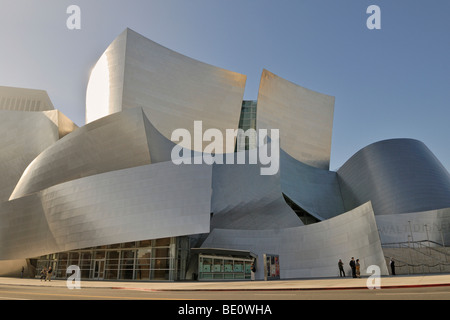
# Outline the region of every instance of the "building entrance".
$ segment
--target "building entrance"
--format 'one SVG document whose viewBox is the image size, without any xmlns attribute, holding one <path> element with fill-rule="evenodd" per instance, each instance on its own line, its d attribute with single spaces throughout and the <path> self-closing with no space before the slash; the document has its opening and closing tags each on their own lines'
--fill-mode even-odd
<svg viewBox="0 0 450 320">
<path fill-rule="evenodd" d="M 94 265 L 92 279 L 97 280 L 102 280 L 104 279 L 106 260 L 104 259 L 96 259 L 93 261 Z"/>
</svg>

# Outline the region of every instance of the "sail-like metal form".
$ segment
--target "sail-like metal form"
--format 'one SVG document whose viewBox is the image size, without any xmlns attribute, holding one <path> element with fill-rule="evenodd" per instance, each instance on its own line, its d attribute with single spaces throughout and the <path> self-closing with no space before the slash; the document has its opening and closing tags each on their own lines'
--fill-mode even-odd
<svg viewBox="0 0 450 320">
<path fill-rule="evenodd" d="M 282 192 L 292 201 L 297 205 L 320 221 L 331 218 L 345 212 L 344 206 L 341 194 L 337 173 L 323 169 L 316 168 L 303 163 L 293 158 L 283 151 L 280 152 L 280 171 Z"/>
<path fill-rule="evenodd" d="M 57 184 L 92 175 L 151 163 L 144 121 L 144 116 L 141 109 L 136 109 L 114 114 L 81 127 L 77 131 L 52 145 L 36 157 L 24 173 L 11 196 L 12 200 L 42 190 Z"/>
<path fill-rule="evenodd" d="M 86 123 L 90 122 L 113 113 L 132 108 L 141 107 L 158 130 L 170 140 L 173 130 L 181 128 L 187 129 L 194 138 L 194 121 L 201 120 L 203 130 L 214 128 L 225 132 L 226 129 L 237 129 L 245 86 L 246 76 L 241 74 L 216 67 L 187 57 L 164 47 L 131 30 L 127 29 L 113 42 L 98 61 L 91 74 L 87 90 L 86 113 Z M 204 151 L 184 141 L 180 141 L 181 146 L 198 151 Z"/>
<path fill-rule="evenodd" d="M 286 80 L 264 69 L 262 73 L 258 96 L 257 117 L 257 129 L 279 129 L 281 143 L 279 144 L 283 150 L 295 159 L 308 165 L 322 169 L 329 169 L 334 108 L 334 97 L 330 96 L 307 89 Z"/>
<path fill-rule="evenodd" d="M 23 173 L 27 167 L 38 155 L 70 132 L 74 131 L 77 127 L 74 123 L 59 111 L 54 109 L 49 97 L 45 91 L 40 90 L 5 87 L 0 87 L 0 197 L 0 201 L 7 201 Z"/>
<path fill-rule="evenodd" d="M 261 164 L 238 164 L 238 158 L 242 156 L 248 158 L 249 151 L 234 154 L 233 164 L 215 164 L 213 167 L 213 175 L 212 186 L 213 190 L 212 201 L 212 207 L 213 217 L 211 223 L 212 228 L 241 229 L 245 230 L 266 229 L 278 229 L 303 225 L 301 221 L 295 213 L 286 203 L 283 199 L 280 182 L 280 174 L 270 175 L 260 175 Z"/>
<path fill-rule="evenodd" d="M 371 200 L 376 215 L 408 213 L 439 209 L 450 207 L 450 174 L 428 148 L 422 142 L 412 139 L 393 139 L 382 141 L 369 145 L 358 152 L 352 157 L 337 171 L 346 210 L 349 210 L 367 201 Z"/>
</svg>

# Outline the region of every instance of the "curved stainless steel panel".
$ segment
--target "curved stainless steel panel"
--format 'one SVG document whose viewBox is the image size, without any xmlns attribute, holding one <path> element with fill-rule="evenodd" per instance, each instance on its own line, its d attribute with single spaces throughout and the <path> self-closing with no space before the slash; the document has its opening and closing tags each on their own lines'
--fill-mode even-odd
<svg viewBox="0 0 450 320">
<path fill-rule="evenodd" d="M 361 275 L 367 275 L 366 268 L 371 265 L 379 265 L 382 275 L 388 275 L 388 273 L 372 208 L 369 202 L 362 206 L 331 219 L 314 224 L 278 230 L 236 230 L 214 229 L 205 241 L 202 246 L 206 248 L 223 248 L 243 250 L 248 250 L 258 255 L 257 279 L 264 279 L 262 258 L 264 253 L 278 254 L 280 259 L 280 274 L 282 279 L 318 277 L 333 277 L 339 274 L 337 263 L 339 259 L 343 260 L 347 267 L 351 256 L 360 259 L 361 267 Z"/>
<path fill-rule="evenodd" d="M 214 164 L 213 169 L 213 180 L 212 211 L 214 214 L 211 223 L 211 228 L 232 229 L 246 229 L 250 230 L 261 229 L 276 229 L 304 225 L 292 209 L 287 205 L 282 196 L 281 190 L 279 173 L 275 175 L 260 175 L 261 164 L 237 164 L 238 153 L 234 153 L 234 164 Z M 241 153 L 248 157 L 249 150 Z"/>
<path fill-rule="evenodd" d="M 184 128 L 190 131 L 193 137 L 193 126 L 195 120 L 203 120 L 203 131 L 213 127 L 220 130 L 224 133 L 226 129 L 237 129 L 245 86 L 246 76 L 209 65 L 187 57 L 164 47 L 142 36 L 131 30 L 127 29 L 115 40 L 100 59 L 93 71 L 89 82 L 86 115 L 97 113 L 91 116 L 87 116 L 87 123 L 112 113 L 131 108 L 142 107 L 148 117 L 159 132 L 169 139 L 175 129 Z M 183 147 L 197 151 L 204 151 L 195 148 L 182 142 Z M 94 94 L 100 91 L 101 96 Z"/>
<path fill-rule="evenodd" d="M 411 139 L 392 139 L 378 142 L 368 146 L 359 151 L 352 157 L 337 171 L 343 197 L 345 208 L 349 210 L 367 201 L 371 201 L 376 215 L 407 213 L 431 210 L 450 207 L 450 175 L 440 162 L 422 142 Z"/>
<path fill-rule="evenodd" d="M 0 259 L 17 259 L 37 256 L 50 253 L 101 245 L 166 237 L 205 233 L 210 231 L 211 188 L 212 168 L 207 165 L 175 165 L 170 161 L 161 163 L 114 171 L 80 179 L 57 185 L 32 195 L 12 201 L 0 203 L 0 242 Z"/>
<path fill-rule="evenodd" d="M 332 172 L 327 170 L 312 167 L 294 159 L 281 149 L 280 156 L 280 171 L 282 192 L 291 200 L 314 217 L 320 220 L 325 220 L 345 212 L 339 184 L 336 172 Z"/>
<path fill-rule="evenodd" d="M 37 156 L 44 150 L 58 140 L 58 127 L 41 112 L 32 112 L 8 111 L 0 110 L 0 202 L 8 200 L 22 174 L 29 164 Z"/>
<path fill-rule="evenodd" d="M 76 130 L 45 150 L 30 164 L 18 183 L 10 199 L 15 199 L 50 187 L 54 185 L 83 177 L 120 169 L 128 168 L 141 165 L 170 160 L 170 151 L 174 143 L 161 136 L 142 112 L 142 108 L 135 108 L 100 119 Z M 148 151 L 152 150 L 152 156 Z"/>
<path fill-rule="evenodd" d="M 280 129 L 280 148 L 297 160 L 311 166 L 323 169 L 329 170 L 334 107 L 334 97 L 309 90 L 281 78 L 264 69 L 262 75 L 259 90 L 257 105 L 257 129 Z"/>
</svg>

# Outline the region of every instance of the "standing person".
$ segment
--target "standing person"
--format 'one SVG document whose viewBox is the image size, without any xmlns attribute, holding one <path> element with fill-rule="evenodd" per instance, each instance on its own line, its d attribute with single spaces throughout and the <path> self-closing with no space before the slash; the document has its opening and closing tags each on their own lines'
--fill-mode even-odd
<svg viewBox="0 0 450 320">
<path fill-rule="evenodd" d="M 255 276 L 256 268 L 255 262 L 254 261 L 251 265 L 251 280 L 253 281 L 255 280 Z"/>
<path fill-rule="evenodd" d="M 24 266 L 22 266 L 21 273 L 21 278 L 23 278 L 24 274 Z"/>
<path fill-rule="evenodd" d="M 52 271 L 52 266 L 50 266 L 47 272 L 47 276 L 45 282 L 48 278 L 49 281 L 51 281 Z"/>
<path fill-rule="evenodd" d="M 356 278 L 356 263 L 354 259 L 354 257 L 352 257 L 350 262 L 349 264 L 351 268 L 352 272 L 352 277 L 355 278 Z"/>
<path fill-rule="evenodd" d="M 341 259 L 339 259 L 338 264 L 339 271 L 340 273 L 340 277 L 343 277 L 341 276 L 345 277 L 344 265 Z"/>
<path fill-rule="evenodd" d="M 40 276 L 41 274 L 40 278 L 41 282 L 44 278 L 45 280 L 47 276 L 47 270 L 45 266 L 41 271 Z"/>
<path fill-rule="evenodd" d="M 392 275 L 396 275 L 395 270 L 395 263 L 393 258 L 391 258 L 390 263 L 391 271 Z"/>
<path fill-rule="evenodd" d="M 357 259 L 356 262 L 355 267 L 356 277 L 359 278 L 360 278 L 360 266 L 359 259 Z"/>
</svg>

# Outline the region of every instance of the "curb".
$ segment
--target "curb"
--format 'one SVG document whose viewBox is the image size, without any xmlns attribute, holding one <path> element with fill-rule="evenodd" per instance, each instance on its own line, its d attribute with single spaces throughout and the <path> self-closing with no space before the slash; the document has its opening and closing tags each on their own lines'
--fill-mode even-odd
<svg viewBox="0 0 450 320">
<path fill-rule="evenodd" d="M 378 289 L 373 289 L 366 287 L 362 286 L 354 287 L 322 287 L 312 288 L 314 287 L 306 288 L 273 288 L 237 289 L 228 288 L 218 289 L 196 289 L 192 288 L 180 289 L 159 289 L 141 288 L 119 287 L 109 287 L 110 289 L 121 290 L 134 290 L 139 291 L 162 292 L 181 292 L 185 291 L 208 292 L 217 292 L 224 291 L 233 292 L 272 291 L 321 291 L 356 290 L 372 290 L 391 289 L 431 287 L 450 287 L 450 283 L 446 283 L 442 284 L 426 284 L 404 285 L 394 285 L 382 286 Z"/>
</svg>

